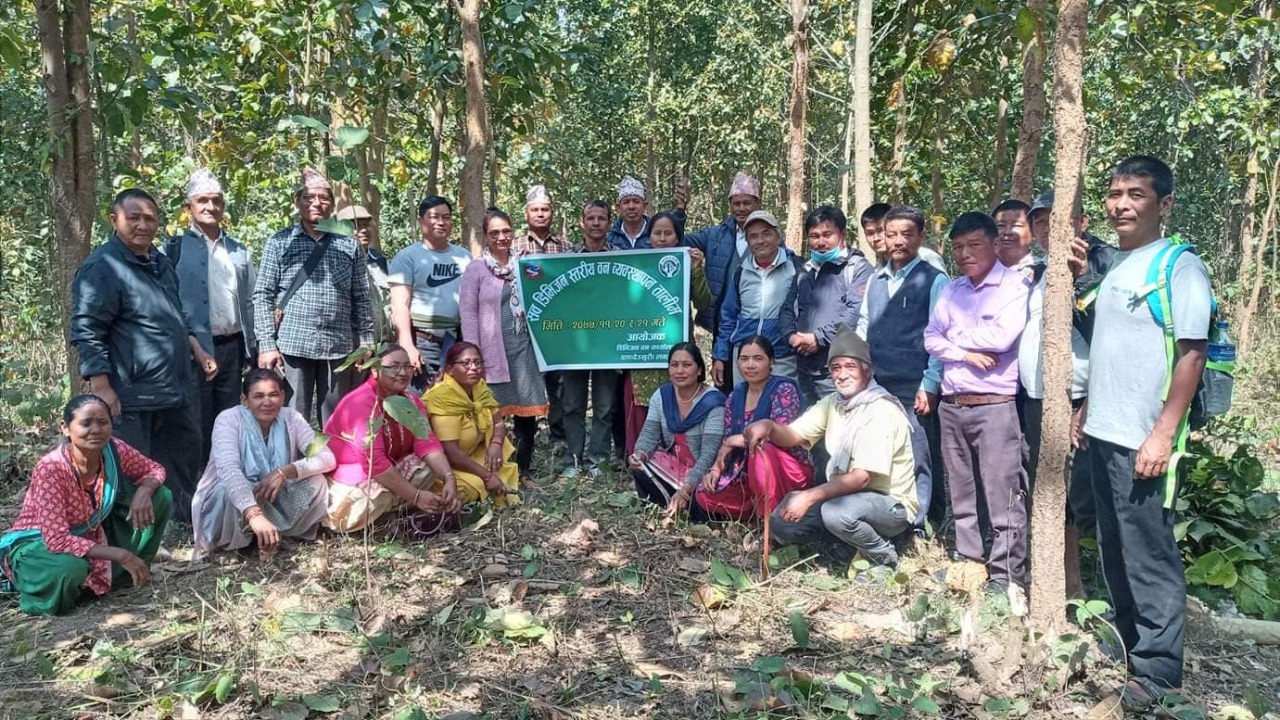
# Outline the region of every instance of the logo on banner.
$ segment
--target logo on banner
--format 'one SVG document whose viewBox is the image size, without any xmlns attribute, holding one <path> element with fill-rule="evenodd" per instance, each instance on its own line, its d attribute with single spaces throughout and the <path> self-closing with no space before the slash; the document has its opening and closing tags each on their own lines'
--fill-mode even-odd
<svg viewBox="0 0 1280 720">
<path fill-rule="evenodd" d="M 681 264 L 677 257 L 672 255 L 662 257 L 658 264 L 658 272 L 665 278 L 673 278 L 681 271 Z"/>
</svg>

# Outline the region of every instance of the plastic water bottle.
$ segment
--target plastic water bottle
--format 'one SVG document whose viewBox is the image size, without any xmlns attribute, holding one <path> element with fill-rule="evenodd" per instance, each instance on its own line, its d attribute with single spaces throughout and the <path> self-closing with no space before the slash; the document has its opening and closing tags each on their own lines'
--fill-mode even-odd
<svg viewBox="0 0 1280 720">
<path fill-rule="evenodd" d="M 1236 356 L 1236 346 L 1228 332 L 1229 323 L 1225 321 L 1218 321 L 1210 336 L 1207 351 L 1207 359 L 1211 362 L 1235 364 Z"/>
</svg>

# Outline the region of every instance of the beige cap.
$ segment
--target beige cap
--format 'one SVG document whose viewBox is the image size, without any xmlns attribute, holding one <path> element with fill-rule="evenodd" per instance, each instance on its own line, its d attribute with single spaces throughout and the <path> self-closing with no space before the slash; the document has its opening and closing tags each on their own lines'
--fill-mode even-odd
<svg viewBox="0 0 1280 720">
<path fill-rule="evenodd" d="M 748 227 L 753 222 L 758 221 L 762 221 L 776 229 L 780 228 L 779 222 L 773 214 L 767 211 L 762 210 L 758 210 L 751 213 L 746 219 L 742 226 L 744 228 Z"/>
<path fill-rule="evenodd" d="M 360 219 L 369 219 L 373 217 L 363 206 L 357 205 L 351 205 L 339 210 L 336 214 L 337 220 L 345 220 L 352 221 Z"/>
</svg>

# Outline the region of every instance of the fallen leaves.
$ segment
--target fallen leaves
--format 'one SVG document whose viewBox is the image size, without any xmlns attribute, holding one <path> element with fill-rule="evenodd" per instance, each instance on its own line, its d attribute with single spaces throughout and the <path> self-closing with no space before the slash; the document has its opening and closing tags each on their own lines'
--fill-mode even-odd
<svg viewBox="0 0 1280 720">
<path fill-rule="evenodd" d="M 704 609 L 711 610 L 721 607 L 727 602 L 727 596 L 725 592 L 718 587 L 708 584 L 704 584 L 697 587 L 690 596 L 690 601 L 696 606 Z"/>
</svg>

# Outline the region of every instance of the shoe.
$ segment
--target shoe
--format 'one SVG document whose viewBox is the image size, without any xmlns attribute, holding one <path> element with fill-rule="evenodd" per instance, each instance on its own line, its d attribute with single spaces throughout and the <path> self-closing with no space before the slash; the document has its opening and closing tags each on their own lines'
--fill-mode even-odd
<svg viewBox="0 0 1280 720">
<path fill-rule="evenodd" d="M 985 594 L 994 596 L 997 595 L 1006 595 L 1008 591 L 1008 585 L 1006 582 L 994 580 L 989 580 L 983 588 Z"/>
<path fill-rule="evenodd" d="M 1146 712 L 1159 705 L 1163 705 L 1167 695 L 1179 691 L 1179 689 L 1165 689 L 1158 686 L 1153 682 L 1144 678 L 1133 678 L 1127 682 L 1120 692 L 1120 700 L 1122 708 L 1128 713 L 1137 713 Z"/>
<path fill-rule="evenodd" d="M 576 465 L 569 465 L 563 469 L 559 476 L 564 479 L 576 479 L 581 477 L 585 472 Z"/>
<path fill-rule="evenodd" d="M 865 587 L 876 587 L 885 585 L 895 574 L 896 568 L 886 565 L 874 565 L 870 569 L 857 573 L 853 580 L 853 584 Z"/>
</svg>

